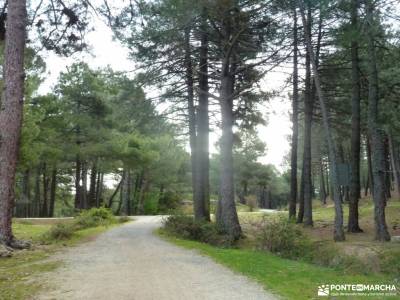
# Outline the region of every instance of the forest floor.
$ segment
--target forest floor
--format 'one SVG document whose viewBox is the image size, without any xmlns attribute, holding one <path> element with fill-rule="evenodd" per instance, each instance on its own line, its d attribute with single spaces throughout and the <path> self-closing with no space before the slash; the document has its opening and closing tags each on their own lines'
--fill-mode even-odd
<svg viewBox="0 0 400 300">
<path fill-rule="evenodd" d="M 277 299 L 274 295 L 265 291 L 261 286 L 243 276 L 237 274 L 195 251 L 183 249 L 165 241 L 152 233 L 161 223 L 161 217 L 135 217 L 135 221 L 112 229 L 101 235 L 93 241 L 66 250 L 53 257 L 54 261 L 62 261 L 64 266 L 44 276 L 50 288 L 34 299 L 97 299 L 127 299 L 131 300 L 170 299 L 178 300 L 205 299 L 209 300 L 216 299 Z"/>
</svg>

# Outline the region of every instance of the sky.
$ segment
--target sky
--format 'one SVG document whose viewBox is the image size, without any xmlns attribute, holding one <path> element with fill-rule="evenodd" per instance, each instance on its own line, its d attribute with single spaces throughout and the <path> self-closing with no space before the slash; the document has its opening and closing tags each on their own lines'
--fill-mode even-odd
<svg viewBox="0 0 400 300">
<path fill-rule="evenodd" d="M 68 66 L 79 60 L 85 61 L 93 68 L 99 68 L 109 66 L 116 71 L 120 71 L 131 72 L 135 68 L 134 64 L 128 57 L 128 50 L 121 45 L 118 41 L 113 40 L 111 31 L 101 20 L 97 20 L 94 26 L 95 30 L 89 33 L 87 37 L 87 41 L 90 46 L 90 53 L 79 53 L 67 58 L 58 56 L 52 53 L 47 53 L 43 54 L 45 60 L 47 65 L 47 72 L 45 80 L 39 89 L 39 94 L 45 94 L 52 91 L 53 86 L 56 84 L 59 73 L 65 71 Z M 288 138 L 291 132 L 291 127 L 289 113 L 291 109 L 290 99 L 278 97 L 271 100 L 263 106 L 264 113 L 268 120 L 267 126 L 259 126 L 258 128 L 260 139 L 267 144 L 267 152 L 265 156 L 260 158 L 260 162 L 267 164 L 272 164 L 280 171 L 285 170 L 284 159 L 290 149 Z M 267 91 L 273 89 L 279 89 L 283 86 L 286 74 L 278 71 L 268 75 L 262 82 L 262 88 Z M 211 133 L 209 145 L 214 145 L 218 138 L 218 133 Z M 216 152 L 216 149 L 212 146 L 210 152 Z"/>
</svg>

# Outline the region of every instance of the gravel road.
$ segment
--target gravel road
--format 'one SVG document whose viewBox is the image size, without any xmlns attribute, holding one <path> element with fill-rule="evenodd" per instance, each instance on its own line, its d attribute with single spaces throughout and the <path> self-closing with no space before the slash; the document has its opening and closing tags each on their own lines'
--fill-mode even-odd
<svg viewBox="0 0 400 300">
<path fill-rule="evenodd" d="M 278 299 L 273 295 L 263 290 L 261 286 L 243 276 L 239 275 L 203 256 L 194 251 L 180 248 L 165 241 L 151 233 L 160 225 L 161 217 L 135 217 L 135 221 L 110 230 L 92 241 L 69 249 L 59 255 L 65 266 L 48 275 L 47 280 L 52 288 L 35 298 L 41 300 L 57 299 L 80 300 L 171 300 L 222 300 L 227 299 L 232 300 L 239 299 L 243 300 Z"/>
</svg>

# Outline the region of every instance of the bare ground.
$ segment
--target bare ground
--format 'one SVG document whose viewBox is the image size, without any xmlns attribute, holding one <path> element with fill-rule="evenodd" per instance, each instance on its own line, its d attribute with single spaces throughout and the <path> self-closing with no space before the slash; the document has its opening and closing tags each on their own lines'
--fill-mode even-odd
<svg viewBox="0 0 400 300">
<path fill-rule="evenodd" d="M 80 300 L 100 300 L 104 299 L 121 300 L 170 300 L 214 299 L 222 300 L 227 299 L 231 300 L 240 299 L 246 300 L 271 299 L 278 299 L 275 295 L 267 292 L 258 284 L 218 264 L 194 251 L 183 249 L 169 243 L 152 234 L 154 230 L 160 225 L 161 217 L 137 217 L 136 221 L 113 229 L 101 235 L 95 240 L 67 250 L 61 253 L 55 258 L 64 261 L 64 266 L 46 277 L 47 284 L 53 287 L 34 299 L 41 300 L 57 299 Z"/>
</svg>

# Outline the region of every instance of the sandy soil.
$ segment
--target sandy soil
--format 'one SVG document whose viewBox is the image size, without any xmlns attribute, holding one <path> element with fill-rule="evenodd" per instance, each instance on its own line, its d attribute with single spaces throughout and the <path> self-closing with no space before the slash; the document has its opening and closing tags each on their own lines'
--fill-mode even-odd
<svg viewBox="0 0 400 300">
<path fill-rule="evenodd" d="M 61 253 L 55 258 L 64 261 L 64 266 L 46 277 L 49 286 L 54 287 L 35 298 L 41 300 L 57 299 L 80 300 L 100 300 L 105 299 L 118 300 L 122 299 L 137 300 L 190 300 L 195 299 L 208 300 L 239 299 L 244 300 L 277 299 L 277 297 L 263 290 L 261 286 L 243 276 L 239 275 L 203 256 L 194 251 L 187 250 L 170 244 L 151 233 L 160 225 L 161 217 L 137 217 L 135 221 L 113 229 L 101 235 L 95 240 L 67 250 Z"/>
</svg>

